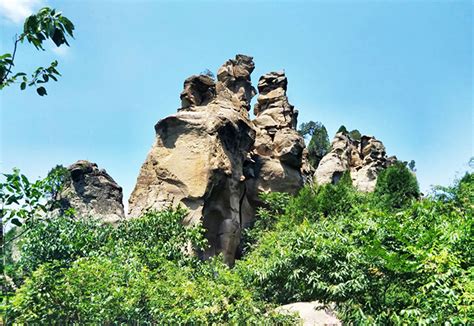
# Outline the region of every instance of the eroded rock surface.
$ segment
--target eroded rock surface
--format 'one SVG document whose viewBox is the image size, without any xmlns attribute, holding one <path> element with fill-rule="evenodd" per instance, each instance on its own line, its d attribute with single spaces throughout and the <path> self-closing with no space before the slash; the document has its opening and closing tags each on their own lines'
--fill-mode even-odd
<svg viewBox="0 0 474 326">
<path fill-rule="evenodd" d="M 256 130 L 256 140 L 251 155 L 253 162 L 255 178 L 249 179 L 247 183 L 249 200 L 255 208 L 260 204 L 259 193 L 273 191 L 281 192 L 296 193 L 303 185 L 302 167 L 303 163 L 303 151 L 305 147 L 304 140 L 296 130 L 298 111 L 289 103 L 286 93 L 288 82 L 284 72 L 271 72 L 261 77 L 258 84 L 259 95 L 254 110 L 256 117 L 253 122 Z"/>
<path fill-rule="evenodd" d="M 181 94 L 182 106 L 177 113 L 158 122 L 155 127 L 156 139 L 140 171 L 135 188 L 129 200 L 129 216 L 136 217 L 150 209 L 161 209 L 169 205 L 185 205 L 190 212 L 185 221 L 186 225 L 202 222 L 207 231 L 206 235 L 211 247 L 202 254 L 203 259 L 222 252 L 226 263 L 233 264 L 240 241 L 242 228 L 250 223 L 254 216 L 255 209 L 259 202 L 258 193 L 262 191 L 279 191 L 296 192 L 302 184 L 302 177 L 300 172 L 304 142 L 296 131 L 296 111 L 288 102 L 286 95 L 287 80 L 283 73 L 270 73 L 261 78 L 258 86 L 260 93 L 255 110 L 257 117 L 253 123 L 249 118 L 250 101 L 257 91 L 252 87 L 250 76 L 254 68 L 253 58 L 238 54 L 235 59 L 229 60 L 218 70 L 216 82 L 206 76 L 192 76 L 186 80 Z"/>
<path fill-rule="evenodd" d="M 331 150 L 328 154 L 324 156 L 315 172 L 315 179 L 319 184 L 332 183 L 336 183 L 342 176 L 345 171 L 350 171 L 353 184 L 358 190 L 366 192 L 374 191 L 378 175 L 383 170 L 397 161 L 396 157 L 387 157 L 385 147 L 382 142 L 371 136 L 362 136 L 360 141 L 353 140 L 347 135 L 343 133 L 337 133 L 334 138 L 331 144 Z"/>
<path fill-rule="evenodd" d="M 96 218 L 105 222 L 114 224 L 124 218 L 124 209 L 122 200 L 123 198 L 122 189 L 104 169 L 99 169 L 97 164 L 84 160 L 80 160 L 68 167 L 71 176 L 66 180 L 62 190 L 58 195 L 58 200 L 61 206 L 62 211 L 73 208 L 77 217 L 91 217 Z"/>
<path fill-rule="evenodd" d="M 219 70 L 216 83 L 206 76 L 195 77 L 186 80 L 182 94 L 183 106 L 176 114 L 159 121 L 155 127 L 156 139 L 140 171 L 136 186 L 129 200 L 130 216 L 135 217 L 150 209 L 161 209 L 168 205 L 184 204 L 191 211 L 184 224 L 202 223 L 207 231 L 206 235 L 211 246 L 202 256 L 205 258 L 222 252 L 227 263 L 232 264 L 240 238 L 240 230 L 243 218 L 240 208 L 244 194 L 244 162 L 254 142 L 255 133 L 247 111 L 251 98 L 255 92 L 251 84 L 250 75 L 254 68 L 252 57 L 238 55 L 235 60 L 229 60 Z M 205 88 L 196 80 L 205 80 Z M 212 89 L 216 90 L 215 96 L 211 96 Z"/>
</svg>

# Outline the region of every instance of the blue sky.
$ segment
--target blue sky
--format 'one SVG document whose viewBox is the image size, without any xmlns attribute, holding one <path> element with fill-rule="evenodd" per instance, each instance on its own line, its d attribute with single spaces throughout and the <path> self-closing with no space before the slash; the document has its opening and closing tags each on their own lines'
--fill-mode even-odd
<svg viewBox="0 0 474 326">
<path fill-rule="evenodd" d="M 46 5 L 59 9 L 76 24 L 75 38 L 69 48 L 54 49 L 50 44 L 44 53 L 25 43 L 18 50 L 16 67 L 28 72 L 57 58 L 63 78 L 47 85 L 49 96 L 39 97 L 32 88 L 22 92 L 17 85 L 0 92 L 1 120 L 1 170 L 6 172 L 17 166 L 32 179 L 44 175 L 56 164 L 68 165 L 79 159 L 87 159 L 106 169 L 124 189 L 124 201 L 128 200 L 140 168 L 153 142 L 155 122 L 175 112 L 180 104 L 179 95 L 185 78 L 209 68 L 214 73 L 223 62 L 239 53 L 253 55 L 256 66 L 253 76 L 254 85 L 265 72 L 285 69 L 289 81 L 288 92 L 290 101 L 300 112 L 300 122 L 311 120 L 323 122 L 332 136 L 341 124 L 384 141 L 388 153 L 404 160 L 416 160 L 418 180 L 425 191 L 433 184 L 449 185 L 459 172 L 467 169 L 467 161 L 474 155 L 473 106 L 473 5 L 471 1 L 267 1 L 172 1 L 86 1 L 0 0 L 0 53 L 11 52 L 15 33 L 21 32 L 21 23 L 27 13 Z"/>
</svg>

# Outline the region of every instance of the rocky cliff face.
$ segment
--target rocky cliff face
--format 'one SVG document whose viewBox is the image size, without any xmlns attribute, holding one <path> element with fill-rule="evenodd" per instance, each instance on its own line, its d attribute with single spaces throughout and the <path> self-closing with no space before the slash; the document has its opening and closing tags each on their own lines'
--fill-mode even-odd
<svg viewBox="0 0 474 326">
<path fill-rule="evenodd" d="M 345 171 L 349 171 L 354 185 L 358 190 L 366 192 L 374 191 L 378 175 L 381 171 L 397 161 L 396 157 L 387 157 L 385 147 L 382 142 L 371 136 L 362 136 L 360 141 L 353 140 L 348 136 L 343 133 L 337 133 L 334 138 L 331 144 L 331 151 L 323 157 L 315 173 L 315 179 L 319 184 L 332 183 L 336 183 Z"/>
<path fill-rule="evenodd" d="M 122 189 L 104 169 L 99 169 L 97 164 L 89 162 L 84 160 L 80 160 L 68 167 L 71 176 L 66 180 L 62 190 L 58 195 L 58 200 L 62 211 L 73 208 L 77 217 L 91 217 L 99 219 L 105 222 L 114 224 L 124 218 L 124 213 Z"/>
<path fill-rule="evenodd" d="M 155 127 L 156 139 L 140 171 L 135 188 L 129 200 L 129 215 L 136 218 L 148 209 L 161 209 L 169 205 L 185 205 L 190 212 L 184 223 L 189 224 L 202 222 L 207 231 L 210 248 L 202 254 L 203 259 L 222 252 L 227 264 L 233 264 L 240 240 L 242 228 L 250 223 L 254 216 L 255 208 L 259 204 L 258 193 L 262 191 L 297 191 L 302 184 L 301 164 L 304 141 L 295 131 L 296 121 L 296 112 L 288 102 L 286 95 L 287 80 L 283 73 L 270 73 L 261 78 L 258 85 L 260 94 L 255 109 L 256 118 L 253 123 L 249 118 L 250 101 L 257 91 L 252 87 L 250 76 L 254 68 L 253 58 L 239 54 L 233 60 L 229 60 L 218 70 L 216 82 L 207 76 L 192 76 L 186 79 L 181 97 L 182 106 L 177 113 L 158 122 Z"/>
</svg>

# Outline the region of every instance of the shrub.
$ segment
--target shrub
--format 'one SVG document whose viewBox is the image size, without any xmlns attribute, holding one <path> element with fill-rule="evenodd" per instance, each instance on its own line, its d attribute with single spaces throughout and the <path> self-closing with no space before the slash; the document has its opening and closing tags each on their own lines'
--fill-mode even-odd
<svg viewBox="0 0 474 326">
<path fill-rule="evenodd" d="M 32 221 L 26 226 L 28 232 L 24 232 L 20 242 L 20 256 L 19 265 L 22 271 L 28 275 L 34 271 L 42 264 L 57 261 L 66 266 L 81 257 L 87 256 L 93 252 L 98 250 L 109 241 L 112 231 L 111 226 L 103 225 L 98 221 L 90 219 L 79 219 L 77 220 L 64 216 Z"/>
<path fill-rule="evenodd" d="M 154 260 L 159 259 L 163 259 L 175 261 L 188 261 L 196 258 L 191 255 L 193 250 L 201 250 L 207 245 L 207 241 L 204 236 L 205 231 L 201 225 L 196 225 L 192 227 L 186 227 L 181 223 L 186 216 L 187 212 L 184 208 L 170 209 L 162 211 L 150 211 L 146 213 L 140 218 L 127 220 L 122 222 L 113 233 L 106 250 L 111 254 L 120 254 L 130 252 L 139 257 L 152 269 L 156 266 Z"/>
<path fill-rule="evenodd" d="M 36 231 L 35 238 L 42 240 L 42 246 L 29 247 L 28 256 L 35 258 L 29 266 L 39 266 L 15 294 L 8 312 L 8 323 L 55 324 L 208 324 L 261 324 L 265 322 L 280 323 L 292 322 L 292 318 L 272 313 L 269 306 L 255 297 L 251 288 L 246 286 L 240 276 L 232 271 L 219 258 L 204 262 L 186 252 L 187 248 L 202 248 L 205 244 L 203 229 L 199 225 L 192 227 L 184 227 L 181 222 L 186 213 L 183 209 L 170 209 L 160 212 L 149 212 L 140 218 L 124 221 L 115 229 L 106 227 L 105 236 L 96 232 L 96 224 L 75 220 L 44 221 Z M 67 237 L 70 227 L 91 239 L 84 242 L 89 249 L 78 250 L 82 240 L 73 236 Z"/>
<path fill-rule="evenodd" d="M 409 204 L 414 199 L 419 198 L 420 195 L 418 183 L 414 174 L 401 162 L 397 162 L 397 163 L 389 167 L 381 172 L 378 177 L 375 189 L 375 197 L 379 202 L 381 206 L 390 209 L 399 209 Z"/>
<path fill-rule="evenodd" d="M 245 259 L 236 265 L 237 270 L 248 283 L 253 285 L 260 294 L 261 299 L 277 303 L 304 301 L 336 302 L 340 316 L 346 323 L 387 325 L 394 324 L 468 324 L 474 320 L 473 277 L 474 222 L 472 218 L 472 194 L 473 177 L 465 177 L 455 188 L 450 200 L 426 199 L 413 202 L 404 209 L 390 212 L 366 201 L 359 202 L 359 197 L 353 197 L 352 208 L 343 212 L 332 209 L 327 217 L 320 215 L 315 219 L 303 214 L 303 221 L 295 220 L 293 224 L 288 221 L 300 211 L 306 211 L 311 194 L 303 191 L 304 200 L 294 202 L 276 222 L 274 228 L 260 239 L 259 244 Z M 311 196 L 318 197 L 317 190 Z"/>
</svg>

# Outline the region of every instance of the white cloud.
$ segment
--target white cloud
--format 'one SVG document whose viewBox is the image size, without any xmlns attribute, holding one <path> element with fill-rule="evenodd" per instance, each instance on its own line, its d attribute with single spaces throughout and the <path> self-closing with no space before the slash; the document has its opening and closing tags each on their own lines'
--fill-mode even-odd
<svg viewBox="0 0 474 326">
<path fill-rule="evenodd" d="M 23 23 L 24 19 L 33 13 L 37 9 L 46 2 L 43 0 L 0 0 L 0 14 L 3 19 L 7 20 L 16 24 L 20 24 Z"/>
<path fill-rule="evenodd" d="M 58 47 L 54 45 L 51 46 L 51 50 L 57 55 L 61 57 L 65 57 L 69 52 L 70 48 L 64 44 L 59 47 Z"/>
</svg>

